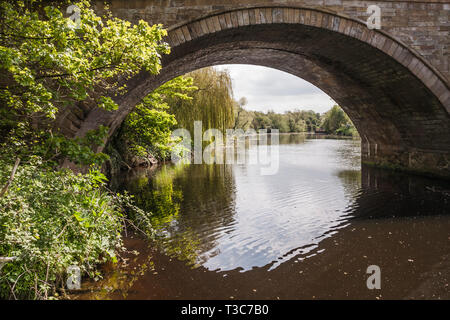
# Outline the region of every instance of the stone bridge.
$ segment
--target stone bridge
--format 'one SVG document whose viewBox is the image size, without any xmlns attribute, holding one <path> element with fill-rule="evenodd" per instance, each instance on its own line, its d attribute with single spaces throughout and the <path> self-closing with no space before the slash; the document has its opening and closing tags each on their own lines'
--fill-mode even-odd
<svg viewBox="0 0 450 320">
<path fill-rule="evenodd" d="M 118 111 L 110 112 L 78 106 L 62 114 L 57 121 L 59 126 L 67 136 L 80 136 L 102 124 L 110 127 L 110 135 L 119 127 L 124 118 L 144 96 L 168 80 L 199 68 L 221 64 L 252 64 L 275 68 L 303 78 L 321 89 L 340 104 L 354 122 L 362 138 L 362 150 L 363 162 L 382 166 L 395 167 L 450 178 L 450 68 L 449 64 L 450 44 L 450 2 L 442 0 L 368 0 L 364 1 L 348 0 L 227 0 L 107 0 L 115 16 L 135 22 L 143 19 L 151 24 L 163 23 L 169 31 L 168 41 L 172 48 L 172 53 L 164 58 L 162 72 L 156 77 L 143 72 L 127 82 L 129 92 L 114 99 L 120 106 Z M 371 4 L 381 7 L 381 30 L 370 30 L 366 24 L 369 15 L 366 10 Z M 104 0 L 94 2 L 96 9 L 101 13 Z"/>
</svg>

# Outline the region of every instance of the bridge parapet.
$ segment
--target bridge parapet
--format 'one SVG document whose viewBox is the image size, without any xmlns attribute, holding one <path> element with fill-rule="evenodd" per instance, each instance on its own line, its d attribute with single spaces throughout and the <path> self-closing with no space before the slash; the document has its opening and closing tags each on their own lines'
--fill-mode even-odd
<svg viewBox="0 0 450 320">
<path fill-rule="evenodd" d="M 161 23 L 169 28 L 180 23 L 191 21 L 202 16 L 211 14 L 216 11 L 220 11 L 246 7 L 279 5 L 321 9 L 340 14 L 365 22 L 369 16 L 366 9 L 371 5 L 378 5 L 381 9 L 381 22 L 382 30 L 388 33 L 414 50 L 424 58 L 440 73 L 450 82 L 450 43 L 449 39 L 450 27 L 450 2 L 446 0 L 404 0 L 400 1 L 388 0 L 295 0 L 288 1 L 278 0 L 172 0 L 108 0 L 110 7 L 114 14 L 121 18 L 126 19 L 134 23 L 142 19 L 152 24 Z M 95 5 L 100 12 L 105 1 L 98 0 Z"/>
</svg>

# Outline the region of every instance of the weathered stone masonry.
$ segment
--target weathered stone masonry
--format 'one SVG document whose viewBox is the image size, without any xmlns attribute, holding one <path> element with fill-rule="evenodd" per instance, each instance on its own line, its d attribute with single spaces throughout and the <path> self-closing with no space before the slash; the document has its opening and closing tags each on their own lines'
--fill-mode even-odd
<svg viewBox="0 0 450 320">
<path fill-rule="evenodd" d="M 109 5 L 115 15 L 133 22 L 143 19 L 151 23 L 163 23 L 170 31 L 167 40 L 172 47 L 172 54 L 164 58 L 162 73 L 155 77 L 143 72 L 128 82 L 129 93 L 115 98 L 121 108 L 116 112 L 107 112 L 80 105 L 62 115 L 58 123 L 62 131 L 69 136 L 82 135 L 102 124 L 111 126 L 111 134 L 140 100 L 153 89 L 171 78 L 202 67 L 227 63 L 246 63 L 272 67 L 301 77 L 319 87 L 341 105 L 353 120 L 363 139 L 363 162 L 392 166 L 450 177 L 450 150 L 449 29 L 450 3 L 446 1 L 361 1 L 339 0 L 258 1 L 184 0 L 139 0 L 129 1 L 111 0 Z M 365 10 L 371 4 L 378 4 L 382 10 L 382 31 L 370 30 L 364 25 L 368 15 Z M 96 8 L 101 11 L 102 0 Z"/>
</svg>

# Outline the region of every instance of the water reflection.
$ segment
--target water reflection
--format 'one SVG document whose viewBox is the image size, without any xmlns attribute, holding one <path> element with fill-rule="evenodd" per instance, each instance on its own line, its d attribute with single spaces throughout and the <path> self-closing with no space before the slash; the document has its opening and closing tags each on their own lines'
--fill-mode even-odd
<svg viewBox="0 0 450 320">
<path fill-rule="evenodd" d="M 359 142 L 351 140 L 312 140 L 304 135 L 281 135 L 280 141 L 281 164 L 277 175 L 265 176 L 260 174 L 260 167 L 256 165 L 195 165 L 187 166 L 167 165 L 148 176 L 145 171 L 123 185 L 134 195 L 139 206 L 152 212 L 152 225 L 160 230 L 158 242 L 165 253 L 196 266 L 202 266 L 210 270 L 224 271 L 236 269 L 245 271 L 269 265 L 274 268 L 294 255 L 307 253 L 316 247 L 319 242 L 343 225 L 347 213 L 343 211 L 360 182 L 358 157 Z"/>
<path fill-rule="evenodd" d="M 156 171 L 141 170 L 132 172 L 132 177 L 128 176 L 124 182 L 124 189 L 131 193 L 139 207 L 151 213 L 151 223 L 156 232 L 156 241 L 165 253 L 178 259 L 186 261 L 191 265 L 198 266 L 208 259 L 208 255 L 211 255 L 216 245 L 215 240 L 232 225 L 233 221 L 235 188 L 232 170 L 231 166 L 219 165 L 186 166 L 181 164 L 179 165 L 166 165 Z M 182 212 L 180 216 L 180 206 Z"/>
<path fill-rule="evenodd" d="M 148 241 L 135 239 L 127 239 L 127 246 L 142 253 L 127 267 L 112 274 L 104 283 L 90 288 L 97 293 L 80 297 L 100 297 L 151 299 L 179 298 L 186 299 L 227 299 L 231 297 L 244 299 L 353 298 L 449 297 L 448 282 L 450 259 L 450 188 L 447 183 L 388 172 L 360 166 L 359 141 L 327 139 L 302 135 L 281 135 L 280 140 L 280 170 L 275 176 L 261 176 L 258 165 L 217 165 L 165 166 L 159 170 L 134 172 L 123 181 L 123 187 L 134 194 L 139 205 L 153 212 L 152 223 L 159 231 L 157 240 L 148 247 Z M 383 273 L 383 291 L 377 292 L 366 290 L 366 268 L 371 264 L 380 265 Z M 118 285 L 114 278 L 127 279 Z"/>
</svg>

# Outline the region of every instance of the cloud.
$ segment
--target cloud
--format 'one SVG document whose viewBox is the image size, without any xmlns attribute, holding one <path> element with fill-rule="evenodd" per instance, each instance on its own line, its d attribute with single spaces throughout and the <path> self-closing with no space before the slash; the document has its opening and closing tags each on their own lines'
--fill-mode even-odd
<svg viewBox="0 0 450 320">
<path fill-rule="evenodd" d="M 247 65 L 222 65 L 215 68 L 222 70 L 227 69 L 229 72 L 233 81 L 233 88 L 235 99 L 238 99 L 244 96 L 248 99 L 248 104 L 245 108 L 248 110 L 253 110 L 264 111 L 273 110 L 281 113 L 285 111 L 296 109 L 313 110 L 316 112 L 323 113 L 330 109 L 335 103 L 328 95 L 310 83 L 302 79 L 287 73 L 266 67 Z"/>
</svg>

